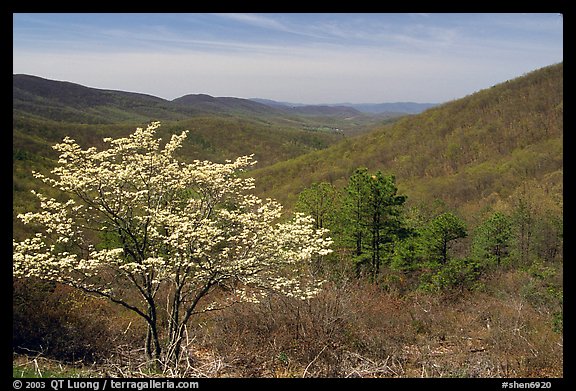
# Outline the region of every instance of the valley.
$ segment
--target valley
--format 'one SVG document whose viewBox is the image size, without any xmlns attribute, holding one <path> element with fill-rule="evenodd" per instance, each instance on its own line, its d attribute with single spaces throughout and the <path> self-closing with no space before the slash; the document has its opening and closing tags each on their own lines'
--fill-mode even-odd
<svg viewBox="0 0 576 391">
<path fill-rule="evenodd" d="M 245 275 L 206 286 L 215 301 L 182 325 L 185 329 L 182 359 L 176 367 L 167 359 L 155 367 L 143 359 L 143 339 L 150 349 L 150 329 L 131 305 L 117 306 L 91 291 L 33 277 L 14 277 L 13 326 L 14 376 L 41 376 L 35 356 L 52 376 L 80 374 L 84 377 L 380 377 L 551 378 L 564 376 L 563 333 L 563 62 L 542 68 L 444 104 L 321 105 L 307 106 L 260 99 L 246 99 L 189 94 L 171 101 L 143 94 L 98 89 L 26 75 L 13 75 L 13 241 L 21 241 L 37 232 L 38 226 L 26 224 L 17 215 L 39 208 L 31 189 L 64 202 L 61 193 L 32 177 L 32 170 L 47 176 L 58 163 L 58 152 L 51 147 L 68 135 L 83 148 L 106 148 L 105 138 L 121 139 L 156 120 L 161 122 L 156 135 L 166 144 L 172 135 L 190 130 L 174 156 L 186 163 L 207 160 L 220 164 L 252 153 L 257 163 L 228 181 L 255 178 L 254 193 L 262 200 L 275 199 L 284 207 L 276 220 L 285 223 L 295 211 L 311 216 L 312 227 L 331 239 L 332 250 L 309 254 L 310 269 L 282 269 L 286 275 L 297 270 L 301 279 L 312 278 L 324 281 L 318 294 L 303 300 L 269 291 L 261 300 L 213 307 L 250 279 Z M 226 245 L 260 239 L 255 219 L 242 234 L 235 232 L 245 222 L 240 218 L 215 222 L 190 242 L 190 248 L 208 236 L 223 237 L 235 233 L 206 252 L 196 260 L 199 271 L 236 252 Z M 123 241 L 130 226 L 121 218 L 118 230 L 90 234 L 99 250 Z M 197 225 L 220 212 L 226 219 L 244 208 L 242 201 L 230 200 L 211 206 Z M 173 336 L 174 330 L 168 330 L 173 314 L 158 303 L 159 341 Z M 190 205 L 206 205 L 217 192 L 185 189 L 169 193 L 191 195 Z M 158 284 L 153 297 L 164 304 L 178 288 Z M 153 300 L 141 289 L 127 296 L 134 307 Z M 178 257 L 180 253 L 162 245 L 150 259 Z M 253 247 L 238 245 L 237 257 L 249 254 Z M 247 220 L 270 206 L 250 209 Z M 178 281 L 181 265 L 165 282 Z M 140 275 L 127 273 L 125 281 L 138 281 Z M 105 270 L 124 277 L 122 268 Z M 146 231 L 147 224 L 137 225 L 135 232 Z M 124 242 L 124 252 L 137 253 Z M 119 293 L 129 289 L 111 284 Z M 143 271 L 141 281 L 151 281 Z"/>
</svg>

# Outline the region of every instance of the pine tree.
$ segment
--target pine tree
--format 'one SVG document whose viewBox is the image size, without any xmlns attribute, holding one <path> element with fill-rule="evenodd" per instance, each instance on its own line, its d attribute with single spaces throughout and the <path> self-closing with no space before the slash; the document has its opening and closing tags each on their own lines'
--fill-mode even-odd
<svg viewBox="0 0 576 391">
<path fill-rule="evenodd" d="M 348 183 L 346 204 L 348 217 L 349 232 L 354 241 L 354 252 L 358 266 L 370 262 L 369 268 L 372 280 L 376 278 L 379 273 L 383 255 L 385 254 L 392 255 L 394 244 L 397 239 L 404 236 L 406 231 L 402 221 L 402 207 L 406 200 L 406 196 L 397 194 L 394 175 L 386 176 L 379 171 L 371 175 L 366 168 L 358 168 L 351 177 Z"/>
<path fill-rule="evenodd" d="M 460 218 L 451 212 L 447 212 L 438 216 L 431 221 L 427 230 L 427 238 L 431 261 L 437 261 L 443 264 L 447 263 L 449 256 L 448 251 L 450 247 L 450 243 L 458 239 L 466 237 L 467 233 L 464 221 Z"/>
<path fill-rule="evenodd" d="M 499 266 L 503 260 L 507 259 L 510 253 L 510 249 L 512 237 L 512 222 L 510 217 L 500 212 L 496 212 L 478 226 L 476 230 L 473 245 L 473 253 L 475 258 L 482 262 L 494 263 Z"/>
</svg>

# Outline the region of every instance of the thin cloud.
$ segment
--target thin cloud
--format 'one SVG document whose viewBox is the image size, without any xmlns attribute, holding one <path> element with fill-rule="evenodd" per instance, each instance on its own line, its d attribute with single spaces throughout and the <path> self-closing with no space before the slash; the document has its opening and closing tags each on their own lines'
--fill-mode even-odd
<svg viewBox="0 0 576 391">
<path fill-rule="evenodd" d="M 254 26 L 262 28 L 270 29 L 274 30 L 288 32 L 292 32 L 288 27 L 276 20 L 272 18 L 254 14 L 238 13 L 222 13 L 220 14 L 212 14 L 212 15 L 229 19 Z"/>
<path fill-rule="evenodd" d="M 293 35 L 311 38 L 324 38 L 323 34 L 318 34 L 311 28 L 305 24 L 297 23 L 287 24 L 271 17 L 256 14 L 236 13 L 223 13 L 221 14 L 212 14 L 212 15 L 228 19 L 248 25 L 281 33 L 288 33 Z"/>
<path fill-rule="evenodd" d="M 445 15 L 302 14 L 203 14 L 167 15 L 113 14 L 110 18 L 75 17 L 67 15 L 53 19 L 42 15 L 16 16 L 14 26 L 13 71 L 74 82 L 94 87 L 142 92 L 170 99 L 189 93 L 206 93 L 219 96 L 258 97 L 307 103 L 400 101 L 439 102 L 456 98 L 543 66 L 562 61 L 562 28 L 554 29 L 549 17 L 530 16 L 522 28 L 506 27 L 506 15 L 491 19 L 484 15 Z M 541 26 L 532 33 L 529 29 L 530 22 L 541 19 L 549 32 L 534 40 L 533 35 L 546 29 Z"/>
<path fill-rule="evenodd" d="M 469 59 L 460 57 L 432 56 L 416 53 L 390 54 L 361 48 L 345 51 L 301 49 L 299 53 L 280 52 L 275 55 L 256 56 L 247 51 L 229 52 L 184 51 L 157 53 L 151 56 L 149 52 L 86 53 L 72 52 L 48 55 L 41 53 L 15 53 L 14 70 L 18 73 L 30 73 L 49 78 L 72 81 L 94 87 L 142 92 L 170 99 L 190 93 L 205 93 L 217 96 L 259 97 L 308 103 L 411 101 L 424 102 L 440 102 L 452 99 L 519 75 L 509 60 L 500 62 L 498 72 L 490 72 L 493 61 L 490 57 Z M 526 63 L 520 74 L 546 64 L 537 64 L 533 60 Z"/>
</svg>

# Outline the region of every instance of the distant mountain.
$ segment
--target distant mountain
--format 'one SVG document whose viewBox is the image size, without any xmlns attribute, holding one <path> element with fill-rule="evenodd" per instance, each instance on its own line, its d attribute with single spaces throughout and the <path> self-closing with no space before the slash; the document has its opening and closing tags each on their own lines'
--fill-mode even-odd
<svg viewBox="0 0 576 391">
<path fill-rule="evenodd" d="M 262 103 L 254 100 L 231 97 L 215 97 L 204 94 L 188 94 L 170 101 L 154 96 L 138 93 L 92 88 L 69 82 L 51 80 L 29 75 L 15 74 L 13 78 L 13 115 L 22 115 L 59 121 L 94 124 L 106 124 L 129 121 L 172 120 L 184 119 L 194 115 L 202 115 L 209 114 L 271 117 L 309 116 L 345 118 L 362 116 L 361 112 L 353 108 L 335 105 L 305 105 L 293 107 L 280 104 Z"/>
<path fill-rule="evenodd" d="M 346 116 L 348 117 L 362 115 L 362 111 L 348 104 L 340 104 L 311 105 L 298 103 L 282 102 L 268 99 L 252 98 L 249 100 L 256 102 L 275 108 L 282 110 L 285 112 L 301 115 L 321 115 L 319 116 L 327 115 Z"/>
<path fill-rule="evenodd" d="M 250 98 L 249 100 L 263 104 L 267 105 L 267 106 L 283 108 L 290 107 L 307 106 L 304 104 L 296 104 L 294 103 L 277 101 L 269 99 L 257 98 Z"/>
<path fill-rule="evenodd" d="M 138 126 L 142 126 L 154 120 L 162 121 L 161 133 L 179 132 L 184 129 L 191 130 L 184 153 L 188 156 L 218 161 L 253 153 L 261 166 L 327 147 L 347 136 L 360 134 L 376 124 L 383 123 L 382 119 L 364 115 L 348 107 L 315 107 L 296 110 L 287 107 L 276 108 L 246 99 L 230 97 L 215 97 L 204 94 L 188 94 L 171 101 L 145 94 L 92 88 L 69 82 L 51 80 L 31 75 L 13 74 L 13 109 L 12 128 L 15 171 L 20 179 L 14 182 L 20 187 L 29 171 L 28 165 L 46 164 L 48 168 L 53 152 L 51 146 L 66 136 L 72 137 L 80 143 L 86 145 L 100 146 L 104 137 L 124 136 Z"/>
<path fill-rule="evenodd" d="M 210 111 L 241 111 L 246 113 L 257 114 L 293 115 L 312 116 L 323 116 L 352 117 L 362 115 L 361 112 L 353 108 L 345 106 L 327 105 L 308 105 L 288 106 L 281 103 L 268 100 L 260 100 L 225 97 L 214 97 L 203 94 L 190 94 L 173 100 L 172 102 L 182 106 L 187 106 Z"/>
<path fill-rule="evenodd" d="M 253 114 L 280 114 L 279 111 L 270 106 L 266 105 L 246 99 L 230 97 L 215 97 L 204 94 L 189 94 L 172 100 L 171 102 L 179 107 L 186 107 L 209 112 L 239 112 Z"/>
<path fill-rule="evenodd" d="M 224 97 L 218 98 L 203 94 L 191 94 L 170 101 L 160 98 L 144 94 L 92 88 L 69 82 L 51 80 L 29 75 L 13 75 L 13 109 L 15 114 L 25 114 L 60 121 L 88 123 L 112 123 L 126 121 L 146 121 L 152 119 L 171 120 L 188 118 L 192 115 L 209 114 L 239 114 L 252 115 L 256 114 L 283 115 L 283 112 L 265 105 L 245 99 Z"/>
<path fill-rule="evenodd" d="M 396 102 L 390 103 L 362 103 L 358 104 L 352 103 L 327 104 L 313 105 L 308 105 L 299 103 L 281 102 L 268 99 L 252 98 L 250 100 L 273 107 L 282 108 L 291 108 L 296 111 L 301 110 L 303 106 L 308 108 L 315 107 L 329 107 L 352 108 L 362 113 L 377 114 L 418 114 L 430 108 L 437 106 L 437 103 Z"/>
<path fill-rule="evenodd" d="M 374 103 L 352 104 L 341 104 L 352 107 L 364 113 L 374 113 L 378 114 L 383 113 L 395 113 L 418 114 L 432 107 L 439 106 L 435 103 L 426 103 L 404 102 L 395 102 L 391 103 Z"/>
<path fill-rule="evenodd" d="M 64 105 L 75 107 L 80 107 L 100 105 L 114 103 L 119 104 L 124 99 L 129 99 L 133 102 L 138 102 L 144 105 L 152 105 L 166 103 L 164 99 L 144 94 L 100 89 L 92 88 L 69 82 L 50 80 L 35 76 L 22 74 L 13 75 L 13 98 L 16 102 L 20 102 L 24 100 L 38 100 L 38 96 Z"/>
<path fill-rule="evenodd" d="M 359 116 L 363 114 L 361 112 L 353 108 L 345 106 L 312 105 L 307 105 L 303 106 L 300 106 L 283 109 L 287 112 L 302 115 L 325 116 L 339 116 L 350 117 Z"/>
<path fill-rule="evenodd" d="M 183 118 L 184 114 L 174 110 L 170 102 L 160 98 L 144 94 L 92 88 L 69 82 L 51 80 L 29 75 L 17 74 L 13 76 L 13 114 L 25 114 L 52 120 L 87 123 L 109 123 L 126 120 L 146 120 L 150 118 L 167 119 Z"/>
</svg>

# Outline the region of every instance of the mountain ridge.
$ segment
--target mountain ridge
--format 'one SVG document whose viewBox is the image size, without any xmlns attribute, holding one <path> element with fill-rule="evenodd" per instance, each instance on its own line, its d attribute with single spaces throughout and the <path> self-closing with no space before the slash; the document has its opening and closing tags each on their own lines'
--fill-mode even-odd
<svg viewBox="0 0 576 391">
<path fill-rule="evenodd" d="M 147 94 L 89 87 L 66 81 L 58 81 L 27 74 L 13 74 L 13 114 L 29 115 L 53 120 L 89 123 L 112 123 L 120 121 L 137 120 L 144 121 L 152 118 L 174 120 L 183 119 L 192 115 L 211 114 L 232 114 L 278 116 L 294 115 L 315 116 L 335 116 L 339 117 L 362 116 L 361 112 L 349 107 L 321 105 L 305 105 L 297 108 L 266 105 L 249 99 L 233 97 L 216 97 L 205 94 L 188 94 L 172 100 L 168 100 Z"/>
<path fill-rule="evenodd" d="M 348 107 L 367 114 L 382 114 L 386 113 L 403 114 L 418 114 L 428 109 L 439 105 L 439 103 L 427 103 L 405 102 L 394 102 L 372 103 L 351 103 L 319 104 L 312 105 L 308 104 L 285 102 L 259 98 L 250 98 L 250 100 L 260 103 L 268 105 L 272 107 L 284 107 L 297 108 L 305 106 L 330 107 Z"/>
<path fill-rule="evenodd" d="M 13 74 L 13 112 L 17 114 L 28 114 L 43 118 L 65 121 L 88 123 L 110 123 L 137 119 L 143 121 L 150 118 L 174 120 L 183 119 L 191 115 L 210 114 L 234 114 L 280 116 L 308 116 L 350 118 L 369 115 L 383 116 L 389 118 L 410 114 L 416 114 L 436 105 L 432 103 L 403 102 L 354 104 L 350 103 L 334 104 L 305 104 L 282 102 L 259 98 L 217 97 L 201 93 L 192 93 L 170 100 L 143 93 L 90 87 L 67 81 L 54 80 L 26 74 Z"/>
<path fill-rule="evenodd" d="M 130 119 L 144 120 L 152 115 L 164 119 L 172 119 L 183 118 L 186 113 L 174 111 L 169 101 L 150 95 L 131 92 L 93 88 L 70 82 L 51 80 L 32 75 L 16 74 L 13 77 L 13 113 L 23 115 L 29 114 L 41 118 L 62 121 L 89 123 L 110 123 Z"/>
</svg>

